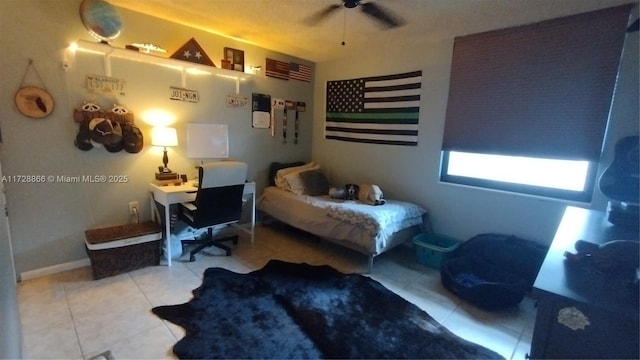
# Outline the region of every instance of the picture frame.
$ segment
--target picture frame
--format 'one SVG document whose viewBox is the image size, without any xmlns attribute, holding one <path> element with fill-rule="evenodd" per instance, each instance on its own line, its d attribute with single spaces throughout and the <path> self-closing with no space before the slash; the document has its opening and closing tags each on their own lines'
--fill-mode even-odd
<svg viewBox="0 0 640 360">
<path fill-rule="evenodd" d="M 225 47 L 224 50 L 224 63 L 228 62 L 229 69 L 236 71 L 244 72 L 244 51 L 236 49 Z"/>
</svg>

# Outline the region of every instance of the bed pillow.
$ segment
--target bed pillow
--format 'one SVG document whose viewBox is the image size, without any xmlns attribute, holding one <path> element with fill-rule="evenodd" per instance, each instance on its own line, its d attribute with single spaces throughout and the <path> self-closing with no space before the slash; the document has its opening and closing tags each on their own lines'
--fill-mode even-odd
<svg viewBox="0 0 640 360">
<path fill-rule="evenodd" d="M 330 185 L 328 180 L 324 174 L 319 170 L 312 170 L 308 171 L 303 171 L 298 174 L 303 184 L 305 193 L 311 196 L 317 196 L 326 195 L 329 193 Z"/>
<path fill-rule="evenodd" d="M 318 165 L 312 165 L 314 166 L 302 168 L 302 170 L 292 171 L 283 176 L 284 189 L 292 192 L 298 195 L 306 194 L 304 184 L 300 176 L 301 173 L 306 171 L 313 170 L 319 170 L 320 166 Z"/>
<path fill-rule="evenodd" d="M 311 170 L 315 165 L 313 161 L 311 162 L 300 166 L 290 167 L 284 168 L 277 171 L 274 181 L 277 187 L 283 189 L 287 189 L 287 184 L 285 180 L 285 176 L 294 173 L 307 170 Z"/>
<path fill-rule="evenodd" d="M 275 179 L 276 175 L 279 170 L 292 167 L 301 166 L 305 164 L 305 162 L 301 161 L 296 161 L 298 162 L 285 163 L 275 162 L 271 163 L 270 168 L 269 166 L 268 181 L 270 186 L 275 186 Z"/>
</svg>

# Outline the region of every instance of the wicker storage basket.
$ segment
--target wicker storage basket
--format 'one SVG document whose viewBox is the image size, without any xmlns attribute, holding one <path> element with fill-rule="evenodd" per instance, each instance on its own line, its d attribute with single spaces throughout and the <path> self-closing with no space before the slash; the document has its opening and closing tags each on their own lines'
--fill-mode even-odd
<svg viewBox="0 0 640 360">
<path fill-rule="evenodd" d="M 147 222 L 95 229 L 85 231 L 85 240 L 86 250 L 91 262 L 94 280 L 149 266 L 159 265 L 160 256 L 160 241 L 162 237 L 162 231 L 160 225 L 154 222 Z"/>
</svg>

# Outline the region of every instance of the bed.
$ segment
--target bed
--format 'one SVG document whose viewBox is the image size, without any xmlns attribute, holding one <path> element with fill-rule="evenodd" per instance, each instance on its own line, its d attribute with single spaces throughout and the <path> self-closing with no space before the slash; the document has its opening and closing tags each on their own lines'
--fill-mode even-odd
<svg viewBox="0 0 640 360">
<path fill-rule="evenodd" d="M 298 162 L 294 163 L 272 163 L 269 172 L 269 186 L 265 188 L 258 201 L 258 210 L 266 216 L 368 256 L 368 270 L 372 271 L 374 257 L 390 249 L 409 241 L 428 224 L 427 211 L 416 204 L 397 200 L 385 199 L 384 205 L 374 206 L 355 200 L 348 200 L 332 198 L 326 193 L 327 185 L 320 191 L 300 190 L 296 191 L 277 183 L 279 170 L 291 171 L 285 176 L 291 178 L 294 173 L 305 175 L 315 171 L 319 173 L 319 169 L 311 167 L 304 169 L 305 163 Z"/>
</svg>

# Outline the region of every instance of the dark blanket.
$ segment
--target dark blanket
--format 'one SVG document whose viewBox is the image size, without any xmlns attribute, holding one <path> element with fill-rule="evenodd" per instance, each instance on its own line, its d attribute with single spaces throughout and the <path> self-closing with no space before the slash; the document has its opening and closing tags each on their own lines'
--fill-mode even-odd
<svg viewBox="0 0 640 360">
<path fill-rule="evenodd" d="M 220 268 L 210 268 L 205 271 L 202 285 L 193 291 L 193 299 L 185 304 L 152 308 L 155 314 L 186 329 L 186 336 L 174 345 L 173 351 L 180 358 L 436 358 L 473 358 L 503 358 L 497 353 L 458 337 L 439 324 L 425 312 L 370 278 L 355 274 L 344 274 L 328 266 L 316 266 L 272 260 L 262 269 L 246 274 L 239 274 Z"/>
</svg>

